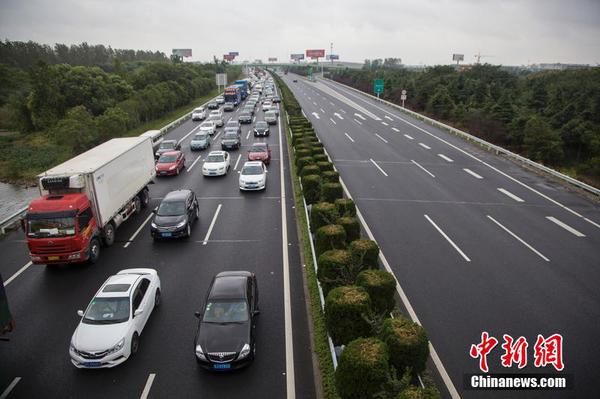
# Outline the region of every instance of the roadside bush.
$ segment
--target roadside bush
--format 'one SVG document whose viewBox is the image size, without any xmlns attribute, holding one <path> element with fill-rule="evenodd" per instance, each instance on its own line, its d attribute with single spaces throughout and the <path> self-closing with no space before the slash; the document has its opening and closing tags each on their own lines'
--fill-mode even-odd
<svg viewBox="0 0 600 399">
<path fill-rule="evenodd" d="M 311 175 L 320 175 L 320 169 L 317 165 L 311 164 L 303 167 L 303 168 L 300 172 L 300 176 Z"/>
<path fill-rule="evenodd" d="M 389 378 L 389 353 L 386 344 L 376 338 L 362 338 L 350 342 L 341 355 L 338 367 L 335 373 L 336 386 L 338 393 L 342 399 L 368 399 L 380 397 L 385 390 L 385 386 Z"/>
<path fill-rule="evenodd" d="M 292 145 L 295 146 L 296 146 L 297 143 L 305 137 L 306 136 L 302 133 L 297 133 L 293 131 L 292 138 Z"/>
<path fill-rule="evenodd" d="M 321 180 L 320 176 L 316 175 L 304 175 L 301 179 L 303 195 L 307 204 L 313 204 L 319 201 L 320 197 L 321 184 Z"/>
<path fill-rule="evenodd" d="M 339 173 L 336 171 L 326 171 L 322 173 L 322 177 L 324 182 L 329 182 L 338 183 L 340 182 L 339 177 Z M 318 156 L 317 154 L 316 156 L 312 158 L 314 158 Z"/>
<path fill-rule="evenodd" d="M 337 210 L 334 204 L 325 202 L 315 203 L 311 208 L 310 215 L 311 228 L 314 233 L 317 230 L 321 227 L 335 223 L 338 218 Z"/>
<path fill-rule="evenodd" d="M 298 159 L 296 163 L 297 169 L 297 173 L 300 174 L 300 173 L 305 166 L 309 165 L 314 164 L 314 160 L 312 157 L 308 156 L 309 157 L 303 157 Z"/>
<path fill-rule="evenodd" d="M 295 158 L 296 160 L 300 158 L 310 156 L 312 155 L 312 151 L 309 149 L 300 149 L 295 151 Z"/>
<path fill-rule="evenodd" d="M 352 242 L 352 241 L 360 239 L 360 226 L 359 222 L 357 218 L 352 216 L 345 216 L 339 218 L 336 223 L 342 226 L 346 232 L 346 237 L 347 241 Z M 335 204 L 334 207 L 335 209 Z"/>
<path fill-rule="evenodd" d="M 295 145 L 294 149 L 296 152 L 300 150 L 310 150 L 312 153 L 312 149 L 311 146 L 305 143 L 299 143 Z"/>
<path fill-rule="evenodd" d="M 318 154 L 314 156 L 314 160 L 317 162 L 329 162 L 329 159 L 327 155 L 325 154 Z"/>
<path fill-rule="evenodd" d="M 343 189 L 340 183 L 327 182 L 322 185 L 322 196 L 325 201 L 333 203 L 338 199 L 343 198 Z"/>
<path fill-rule="evenodd" d="M 325 154 L 324 149 L 323 147 L 313 146 L 311 148 L 311 155 Z"/>
<path fill-rule="evenodd" d="M 349 248 L 353 256 L 366 266 L 370 268 L 378 268 L 378 262 L 379 248 L 376 242 L 371 240 L 365 239 L 360 239 L 351 242 Z"/>
<path fill-rule="evenodd" d="M 339 225 L 328 225 L 319 228 L 316 232 L 315 243 L 315 249 L 317 256 L 328 250 L 335 249 L 345 249 L 346 241 L 346 235 L 345 231 L 343 227 Z"/>
<path fill-rule="evenodd" d="M 441 397 L 438 390 L 434 387 L 427 387 L 423 388 L 415 386 L 409 386 L 406 388 L 397 395 L 395 399 L 440 399 Z"/>
<path fill-rule="evenodd" d="M 344 286 L 333 288 L 327 295 L 324 308 L 327 329 L 331 337 L 333 342 L 336 346 L 348 344 L 352 340 L 362 337 L 368 337 L 371 333 L 371 324 L 367 321 L 370 314 L 370 299 L 368 293 L 362 287 L 354 286 Z"/>
<path fill-rule="evenodd" d="M 330 290 L 342 284 L 344 270 L 348 267 L 352 260 L 350 252 L 346 250 L 329 250 L 320 255 L 317 261 L 318 267 L 317 276 L 319 281 L 320 281 L 324 296 L 326 297 Z"/>
<path fill-rule="evenodd" d="M 388 345 L 390 353 L 390 362 L 399 372 L 403 372 L 407 367 L 411 368 L 413 373 L 417 374 L 425 370 L 425 364 L 429 354 L 428 339 L 425 331 L 423 327 L 413 322 L 409 319 L 403 316 L 384 320 L 381 335 L 381 339 Z"/>
<path fill-rule="evenodd" d="M 377 269 L 368 269 L 358 273 L 356 284 L 362 287 L 368 292 L 371 299 L 373 312 L 374 311 L 379 314 L 388 314 L 395 308 L 395 301 L 394 297 L 396 286 L 396 281 L 393 275 L 385 271 Z"/>
<path fill-rule="evenodd" d="M 324 148 L 324 146 L 322 142 L 318 141 L 316 141 L 315 143 L 314 141 L 313 147 Z"/>
<path fill-rule="evenodd" d="M 333 170 L 333 165 L 331 162 L 327 161 L 319 161 L 316 163 L 319 168 L 320 168 L 321 171 L 329 171 Z M 324 154 L 315 155 L 316 157 L 324 155 L 327 156 Z"/>
<path fill-rule="evenodd" d="M 348 198 L 337 198 L 334 203 L 340 216 L 356 216 L 356 208 L 355 204 L 353 200 Z M 324 181 L 326 179 L 323 173 Z"/>
</svg>

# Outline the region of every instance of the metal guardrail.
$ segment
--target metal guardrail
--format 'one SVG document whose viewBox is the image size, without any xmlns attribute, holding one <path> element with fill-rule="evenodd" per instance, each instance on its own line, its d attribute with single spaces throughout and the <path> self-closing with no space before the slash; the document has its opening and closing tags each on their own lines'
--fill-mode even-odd
<svg viewBox="0 0 600 399">
<path fill-rule="evenodd" d="M 598 196 L 600 196 L 600 189 L 594 187 L 532 160 L 510 151 L 502 147 L 493 144 L 486 141 L 461 130 L 455 128 L 413 111 L 402 107 L 394 103 L 381 99 L 357 89 L 331 79 L 322 77 L 323 80 L 327 80 L 335 83 L 366 96 L 378 102 L 388 105 L 420 120 L 447 131 L 465 139 L 476 143 L 482 147 L 497 154 L 501 154 L 546 173 Z"/>
<path fill-rule="evenodd" d="M 190 111 L 174 121 L 159 129 L 158 129 L 161 133 L 161 138 L 165 135 L 170 131 L 176 127 L 180 125 L 186 121 L 190 118 L 193 112 L 193 108 L 192 111 Z M 221 95 L 219 93 L 218 95 L 200 105 L 195 107 L 196 108 L 201 106 L 205 106 L 210 102 L 214 100 L 217 100 L 215 99 Z"/>
<path fill-rule="evenodd" d="M 7 230 L 13 228 L 14 226 L 17 222 L 24 214 L 27 211 L 28 207 L 25 207 L 21 209 L 12 214 L 1 221 L 0 222 L 0 232 L 1 234 L 5 234 Z"/>
</svg>

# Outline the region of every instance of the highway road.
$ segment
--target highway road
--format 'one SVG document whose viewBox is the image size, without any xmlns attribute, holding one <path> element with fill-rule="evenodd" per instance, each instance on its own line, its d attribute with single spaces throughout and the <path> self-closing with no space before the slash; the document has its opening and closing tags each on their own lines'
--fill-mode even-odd
<svg viewBox="0 0 600 399">
<path fill-rule="evenodd" d="M 34 265 L 29 267 L 26 244 L 21 233 L 14 233 L 0 242 L 3 261 L 0 270 L 7 282 L 7 295 L 17 326 L 9 342 L 0 344 L 0 395 L 12 386 L 9 398 L 64 398 L 68 397 L 111 398 L 149 398 L 184 397 L 221 398 L 261 397 L 280 398 L 315 398 L 315 392 L 302 273 L 287 158 L 287 147 L 278 126 L 272 127 L 270 137 L 256 140 L 269 142 L 273 150 L 265 192 L 242 193 L 238 189 L 238 173 L 246 157 L 248 146 L 255 140 L 250 131 L 254 124 L 242 126 L 242 150 L 231 152 L 231 170 L 225 178 L 202 178 L 201 165 L 209 151 L 191 152 L 189 142 L 200 123 L 190 120 L 168 133 L 167 138 L 181 140 L 186 157 L 186 170 L 176 177 L 156 179 L 156 184 L 150 186 L 151 206 L 119 228 L 115 245 L 102 251 L 100 261 L 93 266 L 75 265 L 56 270 Z M 106 278 L 120 269 L 148 266 L 157 269 L 162 282 L 162 305 L 152 314 L 141 338 L 140 351 L 121 366 L 106 370 L 78 370 L 71 364 L 68 351 L 71 336 L 79 320 L 76 311 L 84 308 Z M 257 353 L 255 362 L 248 368 L 235 373 L 217 374 L 203 371 L 196 365 L 193 344 L 197 323 L 194 313 L 200 307 L 211 279 L 216 273 L 227 270 L 250 270 L 256 273 L 259 287 L 261 312 L 257 328 Z M 150 234 L 151 211 L 167 192 L 181 188 L 190 188 L 198 195 L 201 216 L 189 240 L 153 243 Z M 225 113 L 225 120 L 238 117 L 240 106 L 235 112 Z M 212 149 L 220 149 L 219 137 L 212 143 Z M 256 117 L 261 119 L 264 113 L 257 109 Z"/>
<path fill-rule="evenodd" d="M 450 134 L 329 80 L 308 81 L 296 74 L 281 75 L 294 93 L 307 117 L 311 120 L 407 297 L 406 305 L 426 328 L 439 360 L 433 365 L 440 388 L 448 397 L 453 390 L 462 397 L 597 397 L 597 379 L 600 362 L 600 347 L 597 340 L 600 335 L 600 209 L 598 204 L 556 182 L 525 169 L 508 160 L 487 152 Z M 469 356 L 470 345 L 479 343 L 484 330 L 500 341 L 488 357 L 490 373 L 552 373 L 573 375 L 574 388 L 566 391 L 487 391 L 468 391 L 463 384 L 463 375 L 479 372 L 478 361 Z M 534 367 L 534 346 L 539 333 L 545 338 L 555 333 L 563 335 L 564 370 L 559 373 L 550 365 L 540 368 Z M 501 367 L 503 334 L 528 339 L 528 363 L 524 369 Z M 443 382 L 444 369 L 450 378 Z"/>
</svg>

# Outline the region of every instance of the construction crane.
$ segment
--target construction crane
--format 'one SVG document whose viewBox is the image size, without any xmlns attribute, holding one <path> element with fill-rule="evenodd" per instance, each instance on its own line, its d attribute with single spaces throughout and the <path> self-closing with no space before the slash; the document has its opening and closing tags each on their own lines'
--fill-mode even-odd
<svg viewBox="0 0 600 399">
<path fill-rule="evenodd" d="M 481 54 L 481 53 L 479 50 L 478 53 L 474 55 L 474 57 L 476 60 L 476 64 L 480 64 L 481 57 L 482 58 L 494 57 L 494 55 L 489 55 Z"/>
</svg>

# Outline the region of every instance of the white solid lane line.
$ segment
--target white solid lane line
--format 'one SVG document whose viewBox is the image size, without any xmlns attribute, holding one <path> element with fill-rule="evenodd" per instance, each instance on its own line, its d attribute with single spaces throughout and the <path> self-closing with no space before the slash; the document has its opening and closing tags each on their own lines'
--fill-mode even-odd
<svg viewBox="0 0 600 399">
<path fill-rule="evenodd" d="M 331 118 L 329 118 L 331 122 L 335 125 L 338 124 Z"/>
<path fill-rule="evenodd" d="M 295 380 L 294 359 L 293 336 L 290 279 L 290 266 L 289 261 L 288 246 L 286 202 L 286 195 L 284 165 L 284 155 L 283 148 L 284 146 L 281 127 L 281 117 L 279 117 L 278 125 L 278 129 L 280 165 L 280 175 L 281 197 L 280 202 L 281 206 L 282 232 L 282 259 L 283 263 L 284 313 L 285 335 L 286 359 L 286 391 L 288 399 L 295 399 Z"/>
<path fill-rule="evenodd" d="M 209 239 L 213 228 L 216 222 L 218 216 L 220 212 L 222 205 L 223 204 L 219 204 L 217 208 L 205 237 L 202 243 L 202 245 L 206 245 Z"/>
<path fill-rule="evenodd" d="M 219 136 L 220 136 L 221 132 L 220 130 L 214 137 L 212 141 L 216 141 Z"/>
<path fill-rule="evenodd" d="M 424 216 L 444 238 L 448 241 L 457 252 L 463 257 L 465 261 L 470 262 L 471 260 L 449 237 L 426 213 Z"/>
<path fill-rule="evenodd" d="M 420 146 L 424 148 L 429 150 L 430 149 L 432 148 L 427 145 L 423 143 L 419 143 Z"/>
<path fill-rule="evenodd" d="M 202 154 L 198 156 L 191 165 L 187 168 L 186 172 L 188 172 L 188 174 L 191 170 L 201 158 Z"/>
<path fill-rule="evenodd" d="M 404 134 L 404 136 L 408 139 L 413 140 L 415 139 L 411 136 L 407 134 Z"/>
<path fill-rule="evenodd" d="M 248 140 L 251 133 L 251 130 L 249 130 L 246 136 L 246 140 Z"/>
<path fill-rule="evenodd" d="M 478 174 L 467 168 L 463 168 L 463 170 L 477 179 L 483 179 L 483 177 Z"/>
<path fill-rule="evenodd" d="M 140 399 L 146 399 L 148 396 L 154 380 L 156 375 L 155 373 L 150 373 L 142 393 L 140 397 Z"/>
<path fill-rule="evenodd" d="M 4 283 L 5 288 L 7 286 L 22 273 L 28 268 L 32 265 L 32 262 L 30 261 L 22 267 L 7 280 Z"/>
<path fill-rule="evenodd" d="M 6 399 L 10 393 L 21 379 L 21 377 L 15 377 L 13 380 L 0 396 L 0 399 Z"/>
<path fill-rule="evenodd" d="M 487 214 L 487 217 L 509 234 L 514 238 L 520 242 L 533 252 L 543 259 L 544 261 L 549 262 L 550 260 L 530 245 L 519 237 L 514 233 L 500 223 L 491 216 Z"/>
<path fill-rule="evenodd" d="M 198 125 L 189 132 L 182 138 L 178 141 L 178 144 L 182 143 L 182 142 L 194 132 L 201 126 L 199 125 Z"/>
<path fill-rule="evenodd" d="M 452 162 L 454 161 L 450 158 L 442 154 L 438 154 L 438 156 L 448 162 Z"/>
<path fill-rule="evenodd" d="M 383 121 L 381 123 L 386 126 L 389 126 L 389 124 Z"/>
<path fill-rule="evenodd" d="M 591 220 L 585 217 L 583 219 L 593 225 L 598 228 L 600 228 L 600 224 L 598 224 Z"/>
<path fill-rule="evenodd" d="M 319 114 L 316 112 L 312 112 L 312 115 L 316 117 L 318 119 L 320 119 Z"/>
<path fill-rule="evenodd" d="M 396 132 L 400 132 L 400 130 L 394 127 L 390 128 Z"/>
<path fill-rule="evenodd" d="M 239 164 L 242 154 L 239 154 L 235 164 L 233 170 L 237 170 L 237 168 Z"/>
<path fill-rule="evenodd" d="M 367 119 L 365 118 L 361 115 L 362 114 L 357 113 L 354 113 L 355 117 L 356 116 L 364 121 Z"/>
<path fill-rule="evenodd" d="M 353 119 L 357 124 L 361 125 L 363 124 L 359 121 L 355 119 Z"/>
<path fill-rule="evenodd" d="M 388 143 L 388 141 L 378 134 L 376 132 L 375 135 L 385 143 Z"/>
<path fill-rule="evenodd" d="M 370 159 L 370 161 L 383 175 L 387 177 L 389 175 L 372 159 Z"/>
<path fill-rule="evenodd" d="M 518 202 L 524 202 L 524 200 L 517 196 L 513 194 L 507 190 L 503 188 L 498 188 L 496 189 L 509 197 L 514 200 Z"/>
<path fill-rule="evenodd" d="M 552 216 L 546 216 L 546 218 L 559 226 L 573 234 L 578 237 L 587 237 L 582 233 L 563 222 Z"/>
<path fill-rule="evenodd" d="M 138 228 L 125 244 L 122 246 L 125 248 L 127 248 L 133 241 L 137 236 L 142 229 L 150 220 L 154 214 L 151 212 L 145 220 Z"/>
<path fill-rule="evenodd" d="M 344 133 L 347 138 L 352 142 L 354 143 L 355 142 L 353 138 L 352 137 L 347 134 L 349 133 Z"/>
<path fill-rule="evenodd" d="M 414 160 L 411 160 L 412 164 L 413 163 L 428 174 L 432 177 L 435 178 L 435 175 L 434 175 L 429 171 L 421 165 Z"/>
<path fill-rule="evenodd" d="M 341 120 L 345 119 L 338 113 L 334 113 L 334 117 L 335 116 L 337 117 Z"/>
<path fill-rule="evenodd" d="M 393 119 L 387 115 L 384 115 L 384 118 L 389 119 L 387 120 L 393 121 Z"/>
</svg>

